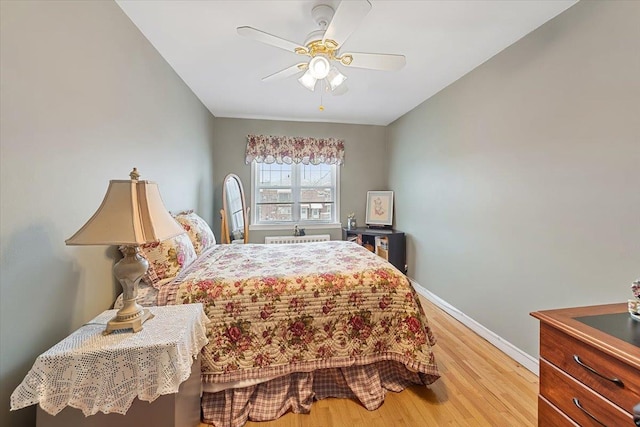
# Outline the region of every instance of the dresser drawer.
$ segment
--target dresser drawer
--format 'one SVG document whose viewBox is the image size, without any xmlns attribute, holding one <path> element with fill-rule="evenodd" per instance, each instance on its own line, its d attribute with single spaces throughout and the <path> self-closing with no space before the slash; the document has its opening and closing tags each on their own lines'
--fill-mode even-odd
<svg viewBox="0 0 640 427">
<path fill-rule="evenodd" d="M 538 396 L 538 427 L 579 427 L 578 425 L 551 404 L 542 396 Z"/>
<path fill-rule="evenodd" d="M 631 415 L 605 399 L 544 360 L 540 360 L 540 394 L 581 426 L 606 426 L 610 427 L 627 426 L 633 426 L 633 419 Z M 600 420 L 597 423 L 593 418 Z"/>
<path fill-rule="evenodd" d="M 546 324 L 541 324 L 540 331 L 540 358 L 548 361 L 609 400 L 613 402 L 631 414 L 635 405 L 640 401 L 640 374 L 632 367 Z M 618 379 L 623 383 L 619 384 L 603 377 Z M 575 360 L 576 356 L 580 362 L 586 366 L 581 365 Z M 598 372 L 601 376 L 593 372 L 589 368 Z"/>
</svg>

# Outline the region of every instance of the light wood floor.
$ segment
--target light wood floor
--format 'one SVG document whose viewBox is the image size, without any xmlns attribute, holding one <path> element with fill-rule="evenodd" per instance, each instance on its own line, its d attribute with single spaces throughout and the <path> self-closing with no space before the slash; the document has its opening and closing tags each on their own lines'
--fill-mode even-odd
<svg viewBox="0 0 640 427">
<path fill-rule="evenodd" d="M 244 427 L 359 427 L 488 426 L 535 426 L 537 422 L 537 402 L 538 378 L 525 368 L 518 364 L 486 341 L 425 299 L 420 297 L 438 341 L 434 349 L 441 376 L 439 380 L 427 387 L 411 387 L 400 393 L 388 392 L 383 405 L 375 411 L 368 411 L 356 402 L 346 399 L 325 399 L 314 403 L 310 414 L 287 414 L 277 420 L 268 422 L 248 422 Z"/>
</svg>

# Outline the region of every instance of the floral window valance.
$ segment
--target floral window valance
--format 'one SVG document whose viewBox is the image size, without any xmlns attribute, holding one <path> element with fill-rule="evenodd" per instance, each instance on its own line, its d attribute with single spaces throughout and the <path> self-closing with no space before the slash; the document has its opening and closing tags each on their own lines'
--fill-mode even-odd
<svg viewBox="0 0 640 427">
<path fill-rule="evenodd" d="M 282 136 L 248 135 L 245 161 L 248 164 L 255 160 L 256 162 L 269 164 L 273 163 L 284 164 L 298 163 L 309 164 L 331 164 L 342 165 L 344 161 L 344 141 L 339 139 L 331 138 L 291 137 Z"/>
</svg>

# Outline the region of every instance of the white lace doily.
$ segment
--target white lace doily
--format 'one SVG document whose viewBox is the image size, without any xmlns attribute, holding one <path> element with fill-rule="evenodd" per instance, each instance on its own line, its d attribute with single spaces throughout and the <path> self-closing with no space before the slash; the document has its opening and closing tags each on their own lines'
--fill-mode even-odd
<svg viewBox="0 0 640 427">
<path fill-rule="evenodd" d="M 136 397 L 142 400 L 152 402 L 161 395 L 176 393 L 180 384 L 190 376 L 192 363 L 208 340 L 206 336 L 206 327 L 208 320 L 200 303 L 175 306 L 149 307 L 155 317 L 145 322 L 141 332 L 121 331 L 102 336 L 106 323 L 114 316 L 117 310 L 107 310 L 38 357 L 30 371 L 11 396 L 11 409 L 15 410 L 38 403 L 48 414 L 55 415 L 67 406 L 78 408 L 87 416 L 100 412 L 125 414 Z"/>
</svg>

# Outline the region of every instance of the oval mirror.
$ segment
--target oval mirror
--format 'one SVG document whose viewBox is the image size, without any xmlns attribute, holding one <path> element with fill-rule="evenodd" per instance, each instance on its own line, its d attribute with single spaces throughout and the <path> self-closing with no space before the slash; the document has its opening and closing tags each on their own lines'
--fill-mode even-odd
<svg viewBox="0 0 640 427">
<path fill-rule="evenodd" d="M 228 174 L 223 183 L 223 191 L 222 195 L 223 209 L 220 211 L 221 215 L 221 243 L 248 243 L 248 225 L 247 216 L 248 210 L 246 206 L 243 188 L 240 178 L 234 174 Z"/>
</svg>

